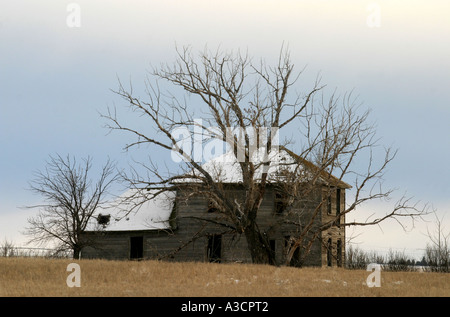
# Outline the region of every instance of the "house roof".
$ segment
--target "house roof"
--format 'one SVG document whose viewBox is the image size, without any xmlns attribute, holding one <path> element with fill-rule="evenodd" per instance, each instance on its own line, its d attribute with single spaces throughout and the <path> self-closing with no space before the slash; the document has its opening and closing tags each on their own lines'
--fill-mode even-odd
<svg viewBox="0 0 450 317">
<path fill-rule="evenodd" d="M 170 228 L 169 220 L 171 215 L 175 198 L 176 192 L 172 191 L 163 192 L 152 198 L 158 191 L 143 189 L 131 189 L 122 194 L 110 207 L 102 209 L 95 216 L 91 218 L 86 231 L 95 231 L 100 230 L 108 232 L 162 230 Z M 300 157 L 286 148 L 282 148 L 278 151 L 272 151 L 266 159 L 269 159 L 270 165 L 267 171 L 269 182 L 279 181 L 279 171 L 286 168 L 293 170 L 298 167 L 302 170 L 318 173 L 322 182 L 343 188 L 351 188 L 351 186 L 323 170 L 322 171 L 314 164 Z M 237 183 L 242 182 L 242 175 L 239 164 L 233 152 L 229 152 L 215 158 L 201 166 L 213 177 L 215 181 L 226 183 Z M 258 166 L 255 175 L 255 181 L 261 178 L 263 171 L 263 164 L 257 164 L 265 161 L 261 151 L 255 151 L 252 161 Z M 110 223 L 103 227 L 99 225 L 96 217 L 100 214 L 105 215 L 110 215 Z M 186 183 L 199 181 L 196 178 L 188 179 L 181 180 Z"/>
<path fill-rule="evenodd" d="M 264 150 L 255 150 L 251 160 L 256 166 L 254 181 L 260 181 L 265 170 L 264 161 L 271 163 L 266 170 L 267 174 L 267 181 L 276 183 L 280 181 L 280 171 L 285 170 L 298 172 L 303 171 L 315 176 L 318 172 L 319 180 L 323 183 L 342 188 L 351 188 L 351 186 L 338 178 L 321 169 L 311 162 L 301 157 L 284 147 L 280 147 L 280 150 L 273 150 L 265 157 Z M 224 183 L 241 183 L 243 179 L 240 166 L 235 154 L 230 151 L 209 161 L 202 165 L 202 168 L 211 175 L 214 181 Z M 182 180 L 177 180 L 176 183 L 191 182 L 198 182 L 198 179 L 188 177 Z M 201 175 L 199 171 L 194 171 L 193 175 Z"/>
<path fill-rule="evenodd" d="M 283 146 L 283 151 L 284 151 L 289 155 L 299 164 L 301 164 L 311 171 L 315 172 L 313 173 L 318 173 L 321 178 L 321 180 L 333 186 L 334 186 L 347 189 L 352 188 L 352 186 L 324 170 L 323 169 L 321 170 L 318 166 L 311 162 L 303 158 L 291 151 L 284 147 Z"/>
<path fill-rule="evenodd" d="M 173 202 L 175 197 L 175 192 L 169 191 L 158 194 L 155 198 L 148 199 L 144 196 L 150 197 L 157 192 L 150 190 L 142 189 L 130 189 L 122 195 L 109 207 L 103 209 L 91 218 L 86 231 L 95 231 L 99 230 L 111 232 L 114 231 L 130 231 L 153 230 L 162 230 L 170 228 L 169 221 L 173 206 Z M 106 215 L 110 215 L 110 222 L 104 227 L 98 224 L 97 217 L 99 214 Z"/>
</svg>

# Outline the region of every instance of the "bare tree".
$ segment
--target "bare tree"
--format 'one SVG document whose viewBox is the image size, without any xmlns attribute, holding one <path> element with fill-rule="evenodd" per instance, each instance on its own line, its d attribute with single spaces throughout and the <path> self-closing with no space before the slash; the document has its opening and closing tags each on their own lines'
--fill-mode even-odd
<svg viewBox="0 0 450 317">
<path fill-rule="evenodd" d="M 9 257 L 14 256 L 17 252 L 13 242 L 11 241 L 9 241 L 5 238 L 3 242 L 0 246 L 0 257 Z"/>
<path fill-rule="evenodd" d="M 320 77 L 304 92 L 296 91 L 302 71 L 295 73 L 288 50 L 282 48 L 277 65 L 270 67 L 263 61 L 254 63 L 247 54 L 204 51 L 196 58 L 189 48 L 177 49 L 178 57 L 173 65 L 163 65 L 153 69 L 147 82 L 147 100 L 136 97 L 131 86 L 126 90 L 120 81 L 116 93 L 126 101 L 130 109 L 147 119 L 154 131 L 146 131 L 118 118 L 116 107 L 110 109 L 102 116 L 108 120 L 108 129 L 124 131 L 135 136 L 135 141 L 125 146 L 126 150 L 145 144 L 177 153 L 182 159 L 182 170 L 175 173 L 169 169 L 165 173 L 155 162 L 139 162 L 147 172 L 147 176 L 135 171 L 126 176 L 131 183 L 162 191 L 179 189 L 189 183 L 190 193 L 206 195 L 221 216 L 213 221 L 218 225 L 246 237 L 253 263 L 269 263 L 273 261 L 266 228 L 259 228 L 256 218 L 268 186 L 275 186 L 281 197 L 285 216 L 277 218 L 273 225 L 289 224 L 295 228 L 295 235 L 290 239 L 286 256 L 288 263 L 296 250 L 302 248 L 302 254 L 307 255 L 313 243 L 323 231 L 335 226 L 374 225 L 390 218 L 419 217 L 426 211 L 404 197 L 386 214 L 364 222 L 344 222 L 345 216 L 367 201 L 391 197 L 392 189 L 384 190 L 381 185 L 384 172 L 395 156 L 396 151 L 379 147 L 379 139 L 376 135 L 375 126 L 368 121 L 370 111 L 362 111 L 350 93 L 341 98 L 334 93 L 326 99 Z M 172 131 L 184 128 L 193 131 L 191 141 L 199 135 L 206 136 L 202 142 L 215 140 L 225 143 L 238 163 L 237 172 L 244 193 L 239 196 L 228 194 L 224 181 L 213 171 L 218 169 L 205 167 L 190 147 L 185 147 Z M 330 193 L 345 181 L 353 185 L 353 199 L 331 220 L 317 224 L 318 215 L 327 201 L 317 199 L 317 186 L 325 186 Z M 290 132 L 297 145 L 295 152 L 288 149 L 292 143 L 287 137 L 274 147 L 278 134 Z M 283 151 L 291 156 L 289 162 L 281 163 L 276 151 Z M 171 84 L 174 90 L 166 92 L 160 89 L 160 81 Z M 196 106 L 190 105 L 186 99 L 177 97 L 180 88 Z M 276 174 L 268 173 L 275 166 Z M 265 137 L 261 137 L 260 131 L 265 131 Z"/>
<path fill-rule="evenodd" d="M 435 212 L 435 227 L 432 233 L 427 227 L 427 235 L 429 239 L 425 251 L 425 258 L 430 271 L 445 272 L 450 272 L 450 231 L 446 232 L 444 226 L 443 222 L 443 218 L 439 218 Z"/>
<path fill-rule="evenodd" d="M 35 177 L 30 183 L 30 190 L 42 196 L 44 203 L 27 208 L 39 208 L 38 214 L 28 219 L 28 226 L 25 233 L 31 237 L 28 243 L 34 243 L 43 244 L 49 242 L 56 242 L 58 251 L 73 250 L 73 258 L 78 259 L 82 248 L 91 243 L 87 239 L 83 239 L 81 235 L 86 228 L 94 212 L 105 205 L 107 192 L 110 187 L 119 177 L 115 172 L 115 164 L 108 160 L 101 170 L 97 180 L 93 181 L 88 177 L 92 167 L 92 159 L 88 157 L 78 164 L 75 158 L 68 156 L 64 158 L 58 155 L 54 157 L 50 156 L 44 171 L 37 171 Z"/>
</svg>

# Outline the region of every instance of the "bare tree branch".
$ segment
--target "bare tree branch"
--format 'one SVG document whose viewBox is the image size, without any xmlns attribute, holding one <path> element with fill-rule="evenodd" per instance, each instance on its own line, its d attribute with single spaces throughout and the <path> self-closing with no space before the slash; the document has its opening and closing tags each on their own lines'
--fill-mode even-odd
<svg viewBox="0 0 450 317">
<path fill-rule="evenodd" d="M 74 258 L 78 258 L 80 251 L 83 246 L 89 245 L 89 241 L 83 240 L 81 234 L 86 228 L 95 211 L 104 206 L 107 202 L 106 197 L 109 189 L 114 182 L 118 180 L 118 176 L 115 172 L 115 164 L 108 160 L 101 170 L 99 177 L 94 184 L 89 177 L 89 173 L 92 168 L 92 160 L 89 156 L 78 165 L 75 158 L 58 156 L 50 156 L 44 171 L 37 171 L 34 178 L 30 183 L 30 190 L 43 198 L 42 204 L 26 207 L 39 209 L 38 214 L 34 217 L 29 218 L 25 234 L 30 236 L 29 243 L 44 243 L 56 241 L 61 250 L 72 250 Z"/>
<path fill-rule="evenodd" d="M 238 234 L 245 234 L 253 261 L 264 263 L 273 262 L 267 232 L 288 225 L 293 233 L 289 244 L 287 261 L 299 247 L 306 256 L 323 231 L 354 226 L 377 225 L 388 219 L 394 219 L 402 225 L 402 218 L 418 219 L 427 212 L 427 205 L 421 207 L 405 196 L 385 214 L 363 222 L 346 222 L 346 217 L 367 202 L 391 197 L 394 189 L 383 189 L 383 175 L 398 152 L 393 148 L 381 148 L 375 125 L 369 122 L 369 110 L 362 110 L 351 92 L 341 97 L 335 91 L 327 97 L 319 75 L 310 89 L 301 93 L 293 91 L 304 69 L 296 73 L 288 50 L 282 47 L 277 66 L 271 67 L 261 60 L 258 65 L 246 54 L 205 50 L 196 57 L 188 46 L 177 50 L 178 57 L 175 63 L 154 68 L 150 75 L 157 82 L 162 80 L 201 102 L 196 110 L 171 92 L 161 92 L 158 84 L 147 83 L 148 101 L 135 97 L 131 88 L 127 91 L 119 81 L 119 88 L 115 93 L 127 102 L 129 108 L 148 120 L 156 134 L 149 134 L 118 118 L 115 109 L 108 109 L 104 117 L 111 131 L 118 130 L 135 136 L 137 140 L 125 146 L 126 150 L 144 144 L 176 153 L 183 159 L 181 172 L 163 171 L 152 163 L 139 163 L 147 173 L 145 178 L 134 170 L 124 177 L 132 185 L 157 190 L 157 194 L 166 190 L 190 193 L 182 198 L 187 201 L 196 195 L 208 198 L 217 208 L 220 220 L 205 217 L 205 221 L 221 226 L 225 223 Z M 206 168 L 191 151 L 184 149 L 180 141 L 171 133 L 177 128 L 192 129 L 191 142 L 197 135 L 208 135 L 208 141 L 215 140 L 227 145 L 236 163 L 241 195 L 231 194 L 227 183 L 220 180 L 220 167 Z M 266 140 L 255 139 L 254 132 L 266 128 L 274 128 L 288 132 L 290 127 L 299 127 L 291 137 L 300 143 L 300 148 L 295 151 L 287 150 L 287 141 L 278 148 L 291 158 L 281 163 L 273 147 L 275 137 L 271 129 Z M 282 217 L 276 217 L 268 227 L 259 227 L 257 219 L 263 200 L 270 189 L 283 197 L 284 212 Z M 336 194 L 338 188 L 352 191 L 352 201 L 346 201 L 340 212 L 319 223 L 329 197 Z M 251 150 L 255 142 L 265 151 L 264 159 L 254 160 L 257 151 Z M 233 129 L 237 129 L 240 133 L 232 134 Z M 275 168 L 277 173 L 268 173 Z"/>
</svg>

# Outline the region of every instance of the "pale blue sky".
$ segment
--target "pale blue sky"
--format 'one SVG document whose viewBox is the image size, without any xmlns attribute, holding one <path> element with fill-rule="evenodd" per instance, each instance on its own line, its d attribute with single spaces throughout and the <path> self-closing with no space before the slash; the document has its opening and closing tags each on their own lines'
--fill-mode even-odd
<svg viewBox="0 0 450 317">
<path fill-rule="evenodd" d="M 150 65 L 174 61 L 174 45 L 192 45 L 194 51 L 205 47 L 246 50 L 256 58 L 265 58 L 269 63 L 277 58 L 282 42 L 289 45 L 292 59 L 298 70 L 308 65 L 302 83 L 309 84 L 319 72 L 329 88 L 344 92 L 353 89 L 365 106 L 372 109 L 371 119 L 377 122 L 378 132 L 387 146 L 392 145 L 400 150 L 386 175 L 386 186 L 399 188 L 399 194 L 406 191 L 418 199 L 433 204 L 443 216 L 450 208 L 450 143 L 448 139 L 450 134 L 450 5 L 448 1 L 183 1 L 50 1 L 0 0 L 0 7 L 0 242 L 5 238 L 19 242 L 23 239 L 17 232 L 22 229 L 25 219 L 33 212 L 17 208 L 39 201 L 26 189 L 33 172 L 44 167 L 49 154 L 72 154 L 80 157 L 91 155 L 98 166 L 109 156 L 123 165 L 133 153 L 126 154 L 121 151 L 129 137 L 116 133 L 109 136 L 98 113 L 115 104 L 121 107 L 122 101 L 109 90 L 117 88 L 117 76 L 139 87 Z M 362 246 L 406 248 L 412 252 L 425 246 L 423 223 L 409 234 L 403 234 L 398 226 L 388 223 L 380 229 L 365 230 L 358 240 Z M 77 3 L 80 9 L 80 27 L 68 27 L 68 3 Z M 379 17 L 379 27 L 371 27 L 375 17 Z M 164 160 L 171 157 L 168 153 L 157 157 Z M 450 215 L 445 218 L 450 230 Z"/>
</svg>

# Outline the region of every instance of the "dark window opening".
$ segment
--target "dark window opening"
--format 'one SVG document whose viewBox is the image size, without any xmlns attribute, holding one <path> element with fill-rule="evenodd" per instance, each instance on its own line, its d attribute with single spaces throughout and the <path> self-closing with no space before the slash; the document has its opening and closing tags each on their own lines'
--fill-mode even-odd
<svg viewBox="0 0 450 317">
<path fill-rule="evenodd" d="M 287 196 L 288 195 L 277 192 L 279 193 L 275 193 L 275 200 L 274 198 L 275 206 L 275 214 L 279 215 L 283 213 L 287 208 Z"/>
<path fill-rule="evenodd" d="M 213 262 L 220 263 L 221 261 L 221 257 L 222 249 L 221 251 L 222 243 L 222 235 L 214 234 L 216 235 L 212 235 L 208 236 L 207 256 L 209 261 L 209 262 Z"/>
<path fill-rule="evenodd" d="M 339 215 L 341 211 L 341 189 L 337 189 L 336 200 L 336 214 Z"/>
<path fill-rule="evenodd" d="M 269 240 L 269 244 L 271 255 L 269 259 L 271 265 L 274 265 L 276 261 L 275 262 L 276 252 L 276 240 Z"/>
<path fill-rule="evenodd" d="M 341 189 L 337 189 L 336 200 L 336 210 L 337 222 L 336 220 L 337 226 L 340 226 L 340 222 L 341 204 Z"/>
<path fill-rule="evenodd" d="M 332 214 L 332 199 L 330 195 L 328 195 L 327 200 L 327 214 L 330 215 Z"/>
<path fill-rule="evenodd" d="M 143 257 L 143 237 L 141 236 L 137 236 L 139 237 L 130 237 L 130 259 L 142 259 Z"/>
<path fill-rule="evenodd" d="M 337 242 L 337 265 L 338 267 L 342 267 L 342 241 L 339 239 Z"/>
<path fill-rule="evenodd" d="M 331 267 L 332 265 L 332 242 L 331 238 L 329 238 L 327 244 L 327 266 Z"/>
</svg>

